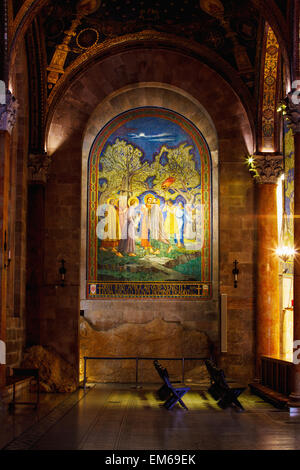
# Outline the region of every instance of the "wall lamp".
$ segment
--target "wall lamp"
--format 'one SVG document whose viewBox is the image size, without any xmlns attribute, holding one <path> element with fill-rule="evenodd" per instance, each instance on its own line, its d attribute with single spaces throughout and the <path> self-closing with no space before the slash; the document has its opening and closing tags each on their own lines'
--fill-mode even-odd
<svg viewBox="0 0 300 470">
<path fill-rule="evenodd" d="M 4 246 L 4 254 L 6 254 L 7 252 L 8 251 L 7 261 L 7 262 L 4 263 L 4 267 L 6 270 L 9 266 L 11 262 L 11 252 L 10 250 L 7 250 L 7 233 L 5 229 L 5 233 Z"/>
<path fill-rule="evenodd" d="M 6 269 L 10 266 L 11 260 L 11 252 L 9 249 L 8 254 L 7 262 L 4 264 L 4 268 Z"/>
<path fill-rule="evenodd" d="M 238 286 L 238 279 L 239 269 L 237 268 L 238 262 L 236 259 L 233 264 L 234 264 L 234 268 L 232 272 L 234 276 L 234 288 L 237 288 Z"/>
<path fill-rule="evenodd" d="M 61 280 L 61 287 L 64 287 L 65 285 L 65 276 L 67 271 L 65 267 L 65 262 L 67 262 L 63 259 L 60 260 L 61 265 L 59 269 L 59 272 Z"/>
</svg>

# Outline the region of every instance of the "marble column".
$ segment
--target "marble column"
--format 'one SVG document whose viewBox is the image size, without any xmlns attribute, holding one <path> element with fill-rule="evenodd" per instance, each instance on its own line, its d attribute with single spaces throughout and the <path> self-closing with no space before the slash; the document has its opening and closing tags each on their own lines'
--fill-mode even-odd
<svg viewBox="0 0 300 470">
<path fill-rule="evenodd" d="M 9 268 L 9 244 L 8 235 L 9 189 L 10 167 L 10 138 L 12 130 L 16 120 L 17 106 L 17 102 L 10 92 L 6 90 L 5 97 L 5 103 L 0 103 L 0 244 L 0 287 L 1 291 L 0 300 L 0 339 L 5 346 L 6 339 L 6 311 L 7 289 L 7 272 Z M 0 364 L 0 388 L 5 382 L 5 372 L 6 368 L 5 364 Z"/>
<path fill-rule="evenodd" d="M 300 341 L 300 253 L 300 170 L 300 109 L 299 96 L 291 92 L 286 99 L 287 111 L 286 117 L 290 126 L 293 130 L 294 134 L 295 154 L 295 165 L 294 188 L 294 246 L 298 253 L 295 257 L 294 264 L 294 342 Z M 292 367 L 292 391 L 289 398 L 289 405 L 290 409 L 296 408 L 300 412 L 300 364 L 297 364 L 300 358 L 300 354 L 295 354 L 296 358 Z M 296 342 L 294 350 L 297 351 Z"/>
<path fill-rule="evenodd" d="M 261 356 L 271 356 L 279 358 L 280 350 L 280 319 L 279 296 L 279 261 L 275 251 L 278 246 L 277 201 L 277 186 L 278 180 L 283 170 L 283 156 L 273 154 L 255 155 L 255 165 L 257 173 L 257 275 L 257 292 L 256 296 L 257 302 L 256 331 L 256 376 L 261 377 Z"/>
<path fill-rule="evenodd" d="M 27 231 L 27 276 L 26 283 L 27 287 L 26 304 L 26 343 L 28 347 L 37 344 L 41 344 L 40 327 L 42 314 L 41 309 L 41 298 L 44 281 L 44 256 L 45 252 L 44 248 L 45 242 L 45 189 L 49 166 L 51 162 L 49 157 L 45 154 L 36 155 L 30 154 L 28 162 L 28 208 Z"/>
<path fill-rule="evenodd" d="M 47 154 L 43 153 L 38 155 L 34 154 L 29 155 L 28 162 L 28 207 L 27 230 L 27 264 L 26 283 L 27 287 L 26 304 L 26 345 L 30 346 L 41 343 L 40 327 L 42 314 L 41 309 L 41 298 L 45 275 L 44 270 L 45 240 L 45 190 L 49 168 L 51 161 Z"/>
</svg>

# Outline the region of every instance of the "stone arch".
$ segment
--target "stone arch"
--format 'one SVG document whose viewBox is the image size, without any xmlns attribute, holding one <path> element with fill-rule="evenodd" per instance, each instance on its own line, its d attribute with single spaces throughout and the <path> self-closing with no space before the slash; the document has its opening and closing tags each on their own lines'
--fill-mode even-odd
<svg viewBox="0 0 300 470">
<path fill-rule="evenodd" d="M 101 124 L 101 120 L 93 122 L 99 104 L 103 109 L 103 122 L 119 113 L 120 109 L 131 109 L 134 101 L 139 107 L 150 101 L 160 106 L 173 108 L 197 123 L 201 114 L 206 123 L 202 129 L 218 162 L 216 172 L 219 176 L 220 210 L 215 224 L 220 224 L 219 276 L 220 282 L 216 289 L 217 298 L 220 288 L 230 291 L 232 273 L 231 258 L 236 255 L 232 246 L 228 252 L 228 243 L 234 236 L 233 217 L 243 220 L 243 230 L 250 240 L 240 248 L 247 272 L 252 272 L 254 247 L 250 237 L 254 227 L 249 215 L 253 210 L 253 183 L 244 162 L 244 156 L 253 150 L 253 134 L 247 113 L 241 101 L 230 85 L 217 73 L 195 58 L 173 51 L 158 49 L 153 50 L 140 48 L 102 58 L 76 77 L 56 103 L 54 109 L 48 117 L 47 136 L 47 151 L 52 160 L 46 191 L 46 209 L 45 270 L 49 285 L 57 280 L 58 261 L 62 256 L 66 261 L 68 288 L 56 291 L 49 289 L 43 295 L 41 310 L 41 333 L 42 343 L 52 345 L 77 367 L 80 293 L 79 285 L 80 275 L 79 252 L 83 260 L 85 247 L 82 241 L 80 207 L 81 203 L 82 148 L 87 153 L 89 144 Z M 185 302 L 164 300 L 155 302 L 155 312 L 152 301 L 137 301 L 115 302 L 101 301 L 101 307 L 89 317 L 94 327 L 109 331 L 113 340 L 114 328 L 133 324 L 146 325 L 157 318 L 166 323 L 178 322 L 187 333 L 195 329 L 219 346 L 218 299 L 207 302 L 189 301 Z M 252 353 L 251 346 L 239 345 L 239 339 L 232 338 L 230 345 L 235 354 L 238 347 L 243 348 L 244 357 L 250 357 Z M 248 298 L 251 293 L 251 275 L 244 278 L 241 296 Z M 87 306 L 82 294 L 81 310 Z M 237 318 L 233 309 L 232 314 L 236 322 Z M 242 323 L 240 329 L 246 328 Z M 65 335 L 66 328 L 70 333 Z M 252 364 L 249 358 L 248 365 Z"/>
<path fill-rule="evenodd" d="M 217 269 L 218 249 L 218 136 L 213 121 L 208 113 L 201 104 L 186 92 L 166 84 L 152 83 L 138 83 L 116 91 L 107 97 L 100 103 L 91 116 L 84 132 L 82 150 L 82 195 L 81 206 L 82 210 L 81 229 L 81 293 L 82 305 L 86 311 L 88 305 L 91 316 L 103 301 L 85 301 L 86 250 L 87 212 L 87 179 L 88 161 L 90 149 L 99 131 L 116 116 L 130 109 L 149 106 L 167 109 L 182 115 L 191 121 L 204 137 L 210 150 L 212 161 L 213 195 L 213 216 L 215 231 L 213 253 L 214 251 L 214 276 L 214 300 L 217 300 L 218 286 L 218 273 Z"/>
<path fill-rule="evenodd" d="M 78 131 L 83 135 L 83 123 L 87 121 L 97 105 L 113 92 L 136 83 L 162 83 L 182 89 L 182 93 L 187 93 L 195 98 L 209 111 L 211 118 L 215 123 L 220 139 L 224 132 L 223 121 L 233 113 L 236 118 L 229 127 L 239 127 L 242 122 L 242 138 L 246 143 L 247 148 L 251 152 L 253 145 L 253 132 L 251 115 L 248 114 L 239 97 L 231 86 L 216 72 L 195 58 L 191 57 L 179 52 L 161 49 L 149 49 L 139 48 L 117 53 L 108 57 L 101 58 L 86 70 L 77 75 L 65 91 L 54 104 L 53 108 L 49 110 L 46 135 L 47 149 L 50 154 L 54 152 L 60 142 L 65 139 L 78 123 Z M 67 115 L 70 108 L 76 115 L 76 121 L 68 121 Z M 63 127 L 57 122 L 58 118 L 65 121 Z"/>
<path fill-rule="evenodd" d="M 247 87 L 235 69 L 217 53 L 203 45 L 168 33 L 157 32 L 153 30 L 139 32 L 135 34 L 129 34 L 119 37 L 107 40 L 83 54 L 68 67 L 51 92 L 48 99 L 48 119 L 50 119 L 58 101 L 59 101 L 72 81 L 85 74 L 86 70 L 105 59 L 108 55 L 117 57 L 129 51 L 135 51 L 138 55 L 146 51 L 153 52 L 153 49 L 164 52 L 166 55 L 175 53 L 184 56 L 192 61 L 195 60 L 203 63 L 220 75 L 238 95 L 246 110 L 253 130 L 254 130 L 253 107 L 253 99 Z M 144 81 L 152 81 L 153 77 L 146 76 Z"/>
</svg>

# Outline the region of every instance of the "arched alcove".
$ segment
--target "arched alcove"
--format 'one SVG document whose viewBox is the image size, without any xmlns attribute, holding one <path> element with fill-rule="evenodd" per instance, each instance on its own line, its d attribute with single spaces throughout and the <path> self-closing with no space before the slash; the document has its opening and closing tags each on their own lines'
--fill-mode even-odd
<svg viewBox="0 0 300 470">
<path fill-rule="evenodd" d="M 249 120 L 241 102 L 230 86 L 215 72 L 194 58 L 161 49 L 145 50 L 141 48 L 120 53 L 101 59 L 77 76 L 49 114 L 47 141 L 47 149 L 52 161 L 46 188 L 45 215 L 46 224 L 45 255 L 46 285 L 56 281 L 60 258 L 65 259 L 67 271 L 65 289 L 45 288 L 42 295 L 41 316 L 41 336 L 43 344 L 50 344 L 74 364 L 74 351 L 78 354 L 79 309 L 83 310 L 85 318 L 81 320 L 81 335 L 82 355 L 87 342 L 97 355 L 100 351 L 108 355 L 122 355 L 129 351 L 135 354 L 152 354 L 154 350 L 187 355 L 206 353 L 210 343 L 219 349 L 219 292 L 229 293 L 229 324 L 236 326 L 235 331 L 241 331 L 240 335 L 229 333 L 229 350 L 232 354 L 230 363 L 234 368 L 236 348 L 242 348 L 245 359 L 245 367 L 252 367 L 249 358 L 253 353 L 253 288 L 252 277 L 254 244 L 252 235 L 254 230 L 253 214 L 253 183 L 244 162 L 247 149 L 251 150 L 253 139 Z M 191 122 L 202 133 L 209 147 L 213 164 L 213 196 L 212 200 L 213 220 L 213 297 L 208 300 L 143 299 L 87 300 L 84 287 L 86 279 L 86 202 L 87 164 L 90 147 L 99 131 L 113 118 L 123 112 L 146 106 L 153 106 L 173 111 Z M 232 290 L 232 276 L 233 262 L 236 257 L 240 260 L 243 273 L 238 292 Z M 123 377 L 115 370 L 107 370 L 102 378 L 117 380 Z M 242 233 L 236 234 L 237 221 Z M 248 241 L 244 244 L 240 244 L 241 237 Z M 242 337 L 249 339 L 246 344 Z"/>
<path fill-rule="evenodd" d="M 205 350 L 207 346 L 207 337 L 211 341 L 216 341 L 218 328 L 217 322 L 218 302 L 218 145 L 218 138 L 212 119 L 202 105 L 185 92 L 175 87 L 157 83 L 139 83 L 119 90 L 106 98 L 103 102 L 99 104 L 90 118 L 85 131 L 83 141 L 82 172 L 81 273 L 81 310 L 85 311 L 85 316 L 94 330 L 91 335 L 100 340 L 88 341 L 84 335 L 82 342 L 82 355 L 110 355 L 110 348 L 104 351 L 103 333 L 108 337 L 104 344 L 115 343 L 115 336 L 118 331 L 122 331 L 123 339 L 123 351 L 121 344 L 112 346 L 121 355 L 125 356 L 134 354 L 143 355 L 143 350 L 147 350 L 149 355 L 162 354 L 171 349 L 175 355 L 177 346 L 182 347 L 177 341 L 174 345 L 174 339 L 168 342 L 168 327 L 171 321 L 170 331 L 175 320 L 178 325 L 178 329 L 183 331 L 189 322 L 194 320 L 195 324 L 209 312 L 215 312 L 215 317 L 211 324 L 209 331 L 200 332 L 201 328 L 197 328 L 192 334 L 204 337 L 204 345 L 197 344 Z M 150 108 L 161 111 L 167 109 L 177 113 L 190 121 L 206 140 L 210 154 L 211 164 L 209 171 L 213 185 L 210 189 L 211 199 L 211 238 L 213 242 L 210 261 L 213 267 L 212 279 L 213 283 L 210 300 L 196 296 L 196 301 L 182 297 L 179 301 L 176 296 L 165 299 L 152 297 L 146 298 L 136 295 L 129 299 L 122 295 L 117 298 L 87 299 L 87 290 L 86 286 L 87 274 L 87 232 L 87 225 L 90 221 L 88 214 L 88 159 L 91 147 L 100 131 L 117 116 L 121 116 L 132 109 L 143 111 Z M 131 329 L 132 324 L 138 325 L 138 335 L 126 345 L 126 337 Z M 157 323 L 156 332 L 152 330 L 152 338 L 142 332 L 145 326 Z M 192 350 L 186 345 L 186 350 L 191 356 Z M 101 377 L 105 377 L 105 372 L 101 368 Z M 187 335 L 182 334 L 182 338 L 188 339 Z M 177 304 L 171 307 L 169 302 Z M 170 309 L 173 310 L 170 320 Z M 98 364 L 95 369 L 99 368 Z"/>
</svg>

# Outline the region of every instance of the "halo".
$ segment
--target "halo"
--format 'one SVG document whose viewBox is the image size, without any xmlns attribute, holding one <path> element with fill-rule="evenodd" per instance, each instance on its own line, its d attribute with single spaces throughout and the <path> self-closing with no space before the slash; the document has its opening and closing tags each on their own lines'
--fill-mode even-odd
<svg viewBox="0 0 300 470">
<path fill-rule="evenodd" d="M 139 199 L 137 197 L 133 196 L 134 197 L 129 198 L 128 203 L 129 207 L 134 200 L 138 205 L 140 203 Z"/>
<path fill-rule="evenodd" d="M 111 204 L 109 203 L 113 200 L 116 200 L 116 198 L 114 197 L 109 197 L 107 200 L 107 204 Z"/>
<path fill-rule="evenodd" d="M 150 193 L 151 194 L 147 194 L 144 198 L 144 203 L 147 204 L 148 200 L 148 199 L 150 196 L 153 200 L 154 198 L 154 196 Z"/>
</svg>

